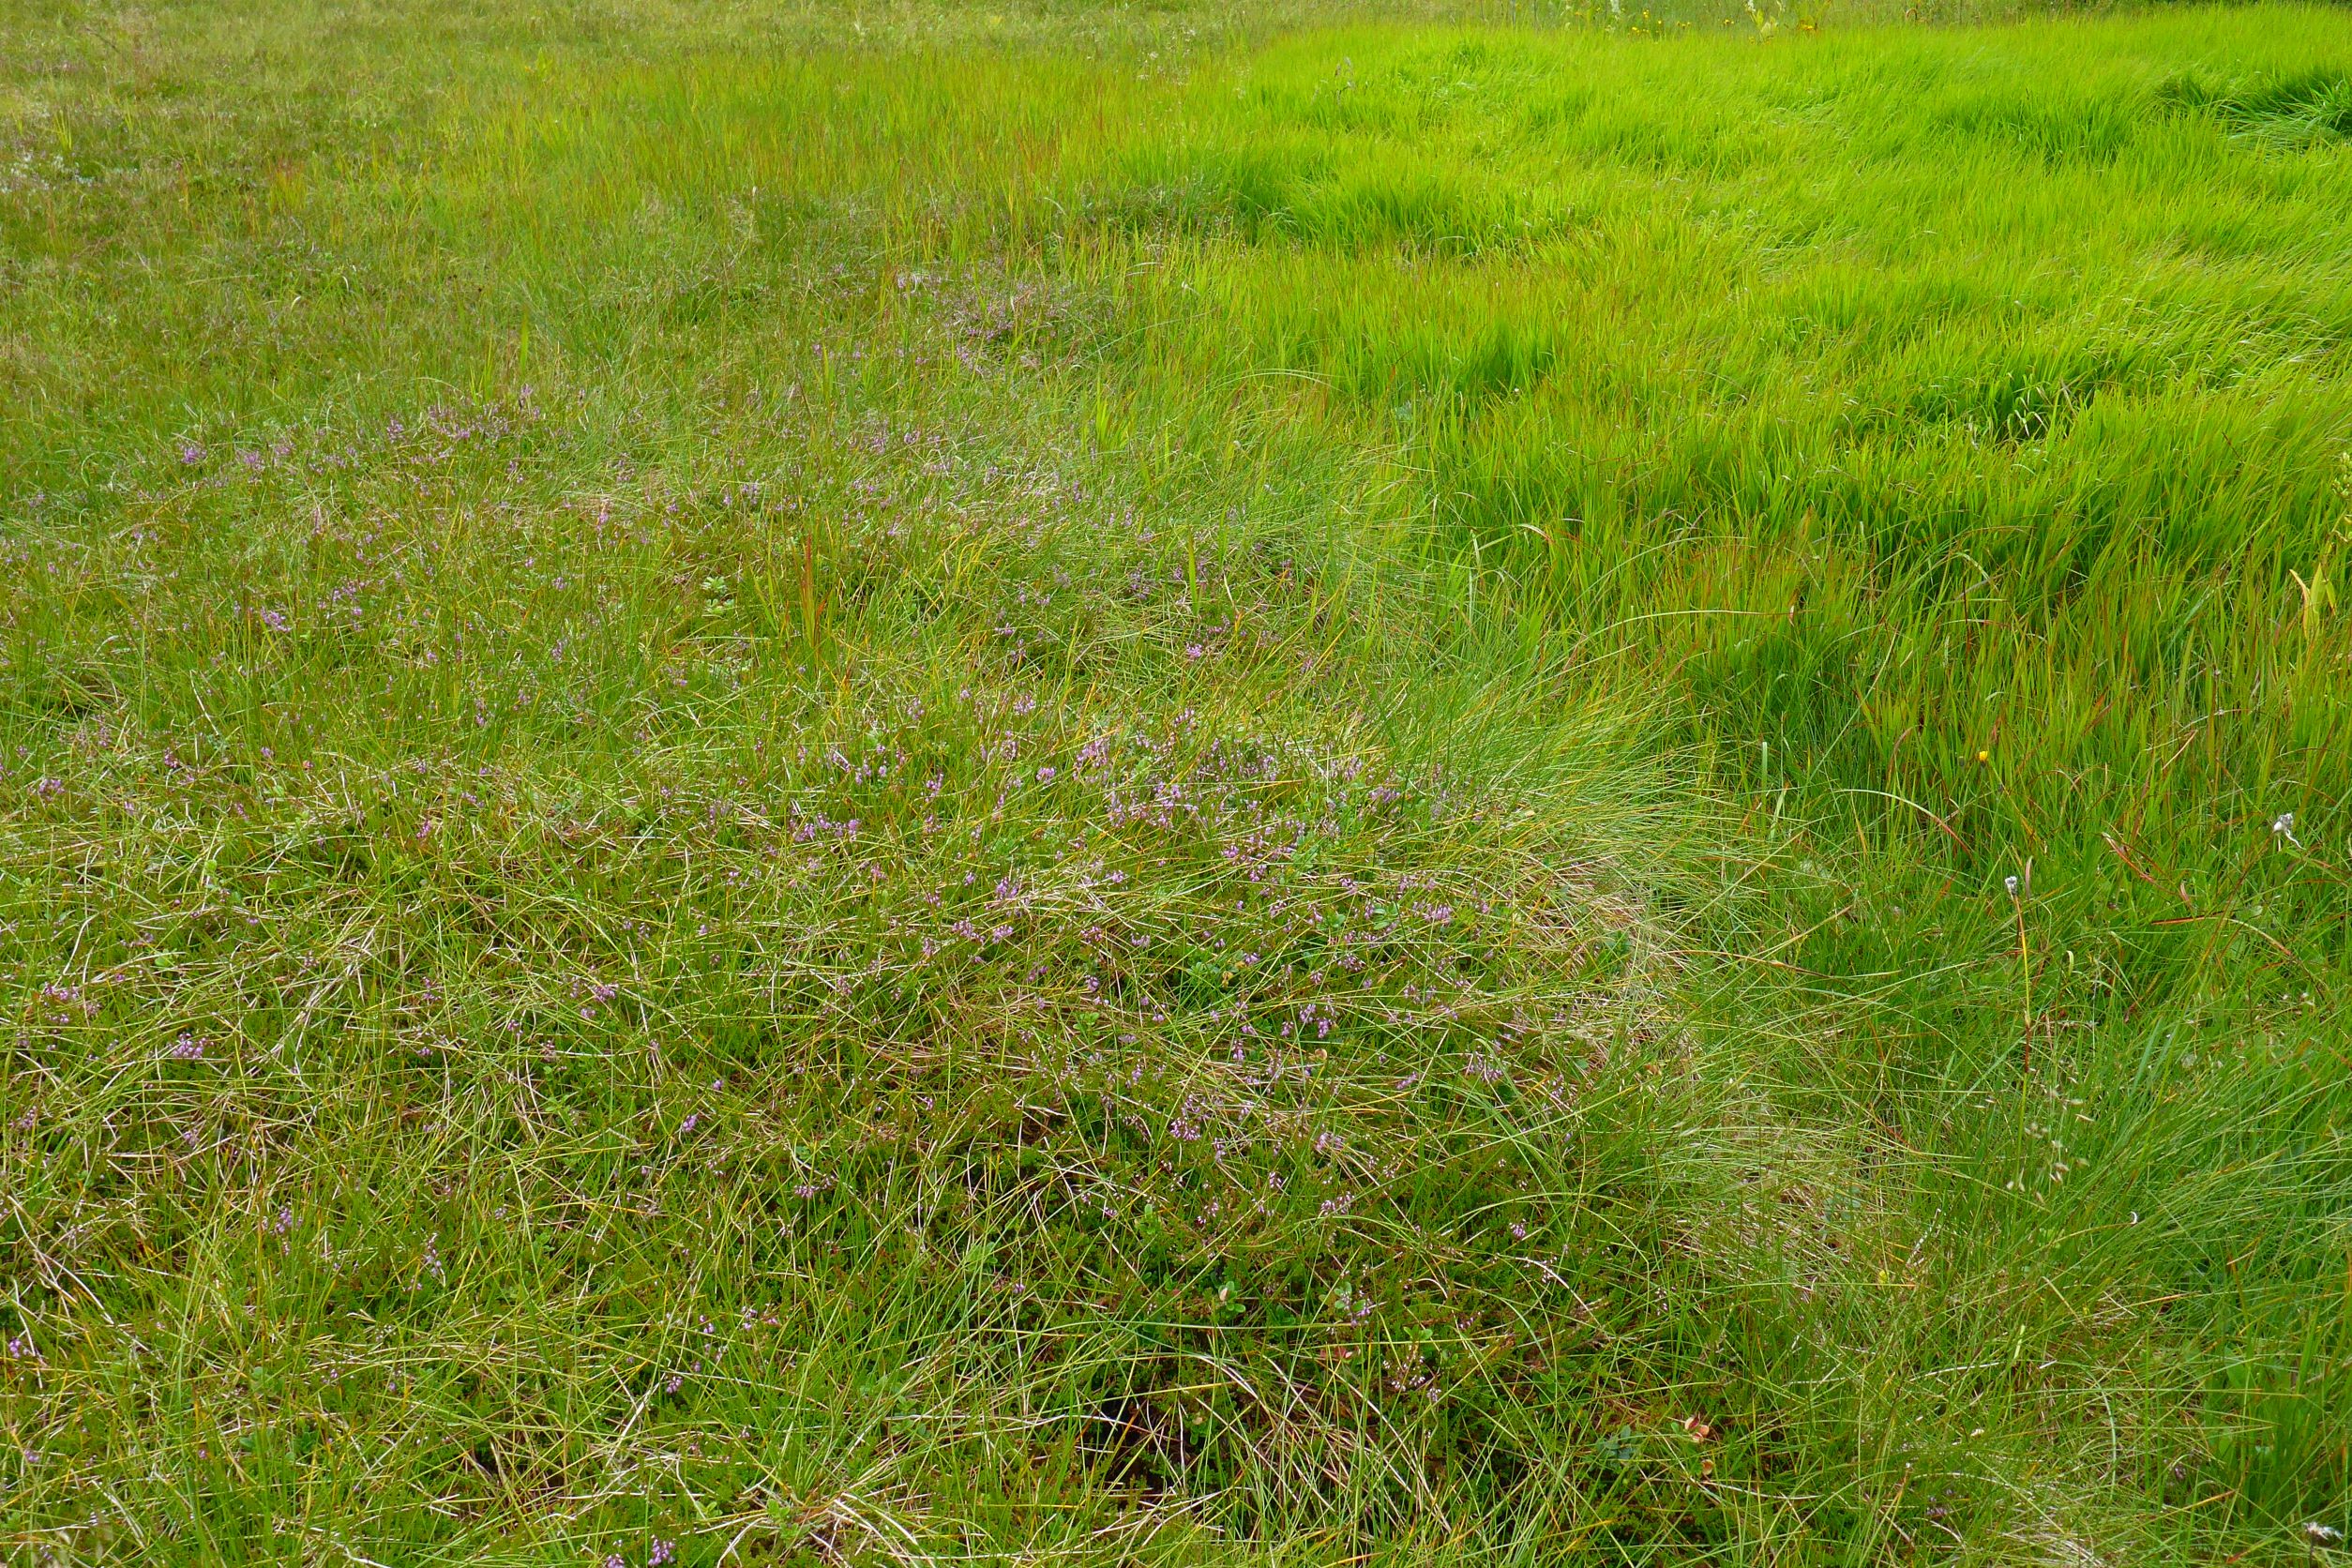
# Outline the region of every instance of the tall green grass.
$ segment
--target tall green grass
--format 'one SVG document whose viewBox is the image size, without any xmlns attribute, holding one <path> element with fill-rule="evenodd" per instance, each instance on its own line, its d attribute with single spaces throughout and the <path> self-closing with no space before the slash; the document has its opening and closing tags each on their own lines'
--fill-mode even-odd
<svg viewBox="0 0 2352 1568">
<path fill-rule="evenodd" d="M 1241 9 L 318 11 L 9 11 L 0 181 L 0 999 L 6 1002 L 7 1539 L 55 1560 L 2311 1560 L 2351 1523 L 2345 833 L 2352 45 L 2336 12 L 2264 6 L 1959 31 L 1838 29 L 1835 14 L 1676 18 Z"/>
</svg>

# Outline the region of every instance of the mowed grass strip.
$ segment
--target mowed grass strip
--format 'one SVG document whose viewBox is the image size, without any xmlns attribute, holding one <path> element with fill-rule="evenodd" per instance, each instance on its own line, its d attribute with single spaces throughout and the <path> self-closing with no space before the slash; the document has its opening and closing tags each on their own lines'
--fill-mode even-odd
<svg viewBox="0 0 2352 1568">
<path fill-rule="evenodd" d="M 1980 29 L 1675 36 L 1389 26 L 1303 34 L 1268 13 L 478 16 L 436 22 L 286 9 L 23 15 L 8 73 L 0 730 L 0 995 L 8 1010 L 5 1530 L 59 1560 L 1516 1560 L 2126 1557 L 2306 1560 L 2349 1525 L 2344 1049 L 2347 222 L 2346 36 L 2335 12 L 2271 7 Z"/>
</svg>

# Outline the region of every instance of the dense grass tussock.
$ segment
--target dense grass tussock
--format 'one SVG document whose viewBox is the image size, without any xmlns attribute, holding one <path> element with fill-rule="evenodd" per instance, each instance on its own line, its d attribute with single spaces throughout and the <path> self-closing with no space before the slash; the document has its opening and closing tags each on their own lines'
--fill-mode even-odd
<svg viewBox="0 0 2352 1568">
<path fill-rule="evenodd" d="M 6 1008 L 0 1537 L 36 1561 L 2332 1560 L 2352 1502 L 2352 1160 L 2344 1023 L 2352 651 L 2340 596 L 2352 524 L 2352 41 L 2338 12 L 2267 7 L 1952 32 L 1490 15 L 1470 30 L 1268 10 L 451 14 L 15 10 L 0 73 L 0 1007 Z"/>
<path fill-rule="evenodd" d="M 188 1521 L 217 1550 L 268 1532 L 271 1485 L 334 1481 L 362 1511 L 382 1494 L 376 1444 L 409 1446 L 444 1506 L 556 1505 L 606 1469 L 595 1431 L 631 1408 L 723 1468 L 727 1516 L 760 1531 L 821 1524 L 841 1476 L 889 1469 L 892 1423 L 937 1423 L 921 1465 L 966 1469 L 973 1498 L 1029 1488 L 1040 1444 L 1059 1467 L 1047 1496 L 1115 1474 L 1149 1492 L 1222 1470 L 1269 1525 L 1426 1500 L 1428 1467 L 1516 1409 L 1511 1380 L 1610 1380 L 1611 1338 L 1577 1313 L 1716 1224 L 1710 1206 L 1665 1201 L 1696 1161 L 1663 1138 L 1770 1137 L 1752 1114 L 1718 1126 L 1663 1068 L 1689 1049 L 1668 1038 L 1664 793 L 1601 755 L 1604 724 L 1458 713 L 1474 693 L 1423 686 L 1424 715 L 1326 710 L 1349 591 L 1264 538 L 1191 584 L 1028 447 L 1025 467 L 974 476 L 965 440 L 918 437 L 931 481 L 900 467 L 911 431 L 801 430 L 788 412 L 774 459 L 862 452 L 832 490 L 833 548 L 867 565 L 830 582 L 818 660 L 792 641 L 792 567 L 746 571 L 744 551 L 800 493 L 766 478 L 669 496 L 637 488 L 517 517 L 496 502 L 340 529 L 309 519 L 370 515 L 332 447 L 188 481 L 148 540 L 183 565 L 167 621 L 242 686 L 243 732 L 198 740 L 85 719 L 11 832 L 10 865 L 50 868 L 52 897 L 12 910 L 16 940 L 78 974 L 27 999 L 23 1156 L 45 1232 L 26 1261 L 69 1302 L 76 1257 L 117 1257 L 147 1290 L 201 1291 L 178 1354 L 244 1370 L 235 1387 L 191 1378 L 168 1438 L 126 1372 L 158 1351 L 127 1323 L 42 1324 L 34 1397 L 99 1461 L 220 1448 Z M 502 496 L 551 415 L 535 403 L 432 415 L 381 446 L 458 491 Z M 294 1394 L 318 1406 L 279 1425 L 211 1434 L 202 1410 Z M 490 643 L 513 686 L 482 688 L 473 637 L 519 602 L 549 634 Z M 309 604 L 249 562 L 284 552 L 339 585 Z M 353 632 L 414 640 L 408 658 L 354 668 Z M 643 682 L 611 682 L 652 638 L 683 641 Z M 482 1333 L 508 1348 L 487 1367 L 443 1359 Z M 139 1539 L 137 1515 L 98 1525 L 116 1548 Z M 1205 626 L 1190 590 L 1229 608 Z"/>
</svg>

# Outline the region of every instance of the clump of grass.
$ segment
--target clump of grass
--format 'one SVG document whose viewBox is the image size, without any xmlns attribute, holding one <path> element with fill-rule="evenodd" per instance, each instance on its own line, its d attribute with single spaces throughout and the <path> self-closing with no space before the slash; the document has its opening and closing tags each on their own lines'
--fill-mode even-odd
<svg viewBox="0 0 2352 1568">
<path fill-rule="evenodd" d="M 1611 719 L 1497 713 L 1463 656 L 1437 650 L 1411 575 L 1351 560 L 1284 511 L 1229 526 L 1184 569 L 1034 411 L 934 424 L 746 397 L 760 480 L 667 470 L 518 509 L 588 418 L 580 405 L 541 395 L 152 454 L 136 528 L 81 559 L 53 606 L 130 592 L 137 655 L 91 640 L 29 661 L 9 929 L 25 972 L 8 1145 L 27 1280 L 15 1409 L 38 1457 L 16 1494 L 25 1528 L 80 1549 L 226 1555 L 293 1548 L 273 1500 L 298 1485 L 327 1518 L 445 1542 L 628 1538 L 846 1551 L 953 1535 L 1075 1548 L 1109 1521 L 1281 1534 L 1564 1506 L 1601 1412 L 1631 1430 L 1674 1415 L 1636 1367 L 1681 1319 L 1647 1296 L 1660 1256 L 1697 1283 L 1731 1257 L 1684 1201 L 1719 1137 L 1759 1164 L 1785 1133 L 1705 1087 L 1672 1007 L 1671 850 L 1688 832 Z M 821 590 L 840 614 L 818 647 L 801 634 L 808 517 L 834 527 Z M 1411 703 L 1367 712 L 1393 658 L 1416 660 Z M 202 672 L 184 695 L 141 683 L 160 665 Z M 94 1480 L 120 1505 L 92 1519 L 72 1500 Z M 1001 1515 L 1003 1497 L 1035 1488 L 1048 1514 Z M 126 1494 L 126 1466 L 173 1478 Z"/>
</svg>

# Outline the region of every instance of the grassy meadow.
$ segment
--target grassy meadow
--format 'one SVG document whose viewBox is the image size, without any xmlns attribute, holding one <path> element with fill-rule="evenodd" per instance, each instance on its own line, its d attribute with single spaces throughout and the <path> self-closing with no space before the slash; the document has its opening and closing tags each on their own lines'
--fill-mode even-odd
<svg viewBox="0 0 2352 1568">
<path fill-rule="evenodd" d="M 2063 15 L 1321 0 L 716 5 L 0 2 L 0 1555 L 23 1563 L 742 1564 L 2344 1563 L 2352 1492 L 2352 11 L 2267 5 Z"/>
</svg>

